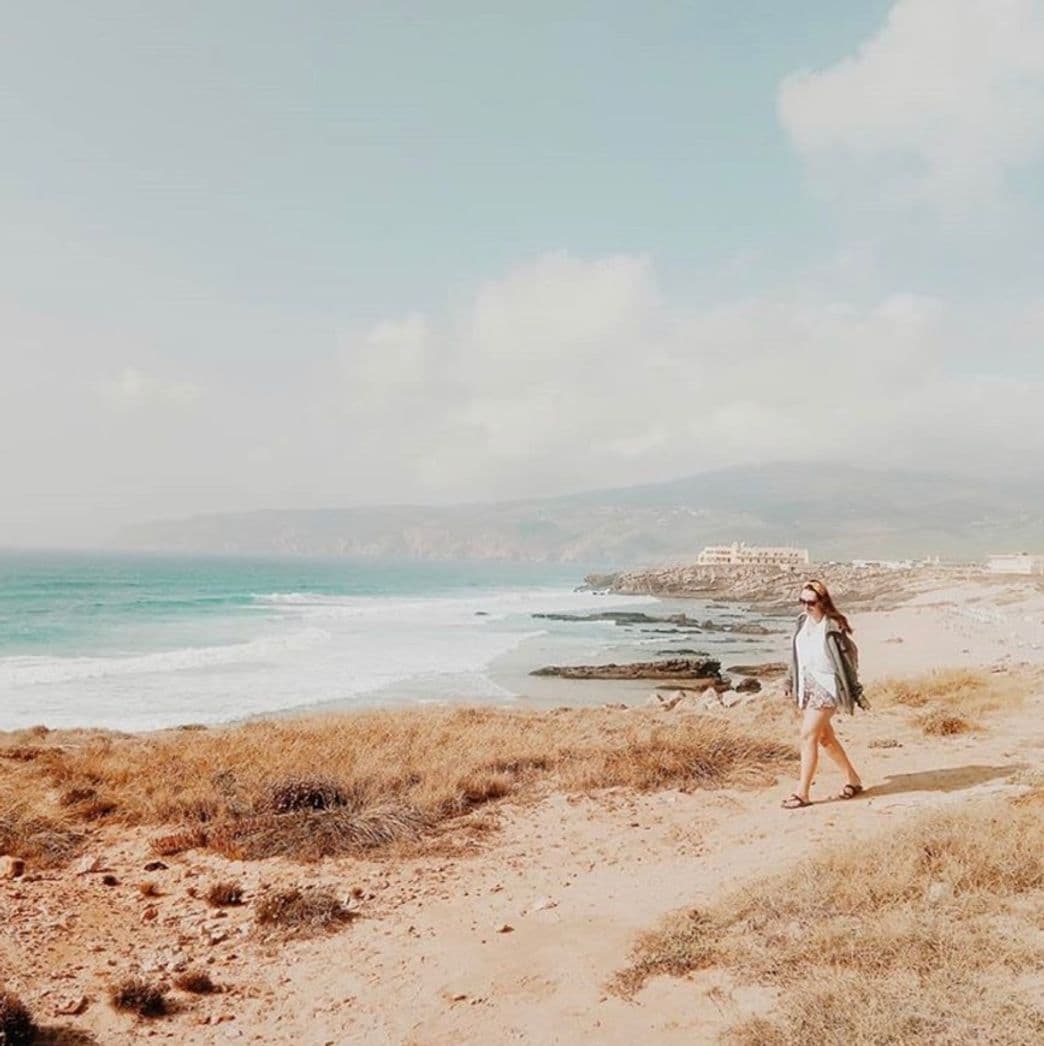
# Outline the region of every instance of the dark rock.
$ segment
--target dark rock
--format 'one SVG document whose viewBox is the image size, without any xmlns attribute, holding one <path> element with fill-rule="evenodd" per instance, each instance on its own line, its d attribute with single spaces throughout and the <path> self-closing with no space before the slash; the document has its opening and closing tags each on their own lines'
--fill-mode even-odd
<svg viewBox="0 0 1044 1046">
<path fill-rule="evenodd" d="M 695 621 L 683 613 L 663 616 L 650 615 L 643 612 L 613 611 L 604 611 L 587 614 L 555 613 L 538 613 L 531 615 L 536 619 L 570 622 L 612 622 L 618 626 L 629 626 L 641 624 L 662 623 L 681 625 L 697 625 Z"/>
<path fill-rule="evenodd" d="M 668 660 L 634 663 L 621 665 L 613 663 L 603 665 L 571 666 L 549 666 L 534 670 L 531 674 L 535 676 L 549 676 L 572 679 L 709 679 L 720 680 L 720 662 L 715 660 L 692 658 L 674 658 Z"/>
<path fill-rule="evenodd" d="M 752 635 L 771 635 L 773 631 L 764 625 L 757 622 L 741 622 L 727 627 L 727 630 L 735 634 Z"/>
<path fill-rule="evenodd" d="M 761 684 L 756 678 L 745 678 L 735 685 L 735 689 L 737 693 L 754 693 L 758 692 L 762 689 Z"/>
<path fill-rule="evenodd" d="M 729 666 L 728 671 L 739 675 L 761 677 L 784 675 L 788 670 L 787 664 L 783 662 L 766 662 L 757 664 Z"/>
</svg>

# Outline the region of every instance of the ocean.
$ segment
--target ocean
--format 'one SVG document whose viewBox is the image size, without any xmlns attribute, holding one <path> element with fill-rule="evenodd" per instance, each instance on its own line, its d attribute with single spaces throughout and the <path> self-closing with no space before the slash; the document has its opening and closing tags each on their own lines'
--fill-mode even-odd
<svg viewBox="0 0 1044 1046">
<path fill-rule="evenodd" d="M 578 592 L 585 568 L 491 563 L 448 563 L 26 552 L 0 554 L 0 731 L 41 724 L 54 728 L 91 726 L 134 731 L 191 723 L 217 723 L 286 711 L 464 700 L 507 704 L 526 699 L 528 669 L 539 663 L 571 663 L 640 654 L 682 642 L 685 636 L 627 634 L 609 622 L 548 621 L 534 614 L 647 608 L 658 600 Z"/>
</svg>

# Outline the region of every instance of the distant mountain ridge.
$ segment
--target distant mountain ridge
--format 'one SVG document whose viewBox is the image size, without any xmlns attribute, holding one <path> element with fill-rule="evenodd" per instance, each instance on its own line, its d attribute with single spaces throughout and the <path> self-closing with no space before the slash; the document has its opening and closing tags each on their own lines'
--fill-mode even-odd
<svg viewBox="0 0 1044 1046">
<path fill-rule="evenodd" d="M 979 480 L 938 473 L 859 468 L 838 463 L 782 464 L 721 469 L 662 483 L 510 502 L 445 506 L 382 506 L 316 510 L 266 510 L 205 515 L 131 526 L 116 536 L 115 544 L 128 548 L 191 553 L 284 554 L 436 559 L 482 559 L 624 565 L 693 557 L 706 544 L 736 541 L 808 547 L 813 559 L 920 557 L 931 553 L 954 558 L 978 558 L 993 550 L 1044 549 L 1044 482 Z"/>
</svg>

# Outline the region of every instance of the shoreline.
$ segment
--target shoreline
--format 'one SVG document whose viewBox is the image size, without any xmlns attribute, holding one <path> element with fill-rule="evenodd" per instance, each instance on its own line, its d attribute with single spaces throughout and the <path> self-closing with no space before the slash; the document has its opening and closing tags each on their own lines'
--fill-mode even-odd
<svg viewBox="0 0 1044 1046">
<path fill-rule="evenodd" d="M 646 680 L 593 681 L 535 677 L 530 672 L 549 663 L 623 663 L 669 657 L 687 651 L 721 660 L 723 672 L 733 664 L 784 660 L 787 634 L 792 622 L 790 609 L 773 602 L 749 601 L 750 592 L 728 594 L 717 590 L 713 595 L 692 593 L 684 596 L 617 592 L 610 601 L 589 607 L 592 615 L 604 606 L 647 613 L 651 618 L 686 612 L 697 618 L 765 621 L 774 631 L 765 637 L 677 631 L 670 627 L 618 628 L 607 622 L 594 636 L 584 626 L 560 625 L 558 635 L 549 635 L 548 622 L 531 619 L 532 633 L 468 673 L 457 673 L 450 677 L 416 676 L 348 697 L 287 705 L 210 720 L 203 725 L 228 727 L 243 723 L 371 710 L 431 706 L 454 707 L 469 705 L 522 709 L 615 704 L 638 705 L 649 698 L 656 685 Z M 888 598 L 891 609 L 866 607 L 857 598 L 852 618 L 861 647 L 865 636 L 877 647 L 877 656 L 862 661 L 867 679 L 916 670 L 926 656 L 936 663 L 969 667 L 984 664 L 1011 664 L 1044 657 L 1044 582 L 1029 578 L 943 572 L 944 585 L 938 584 L 937 572 L 917 572 L 914 585 L 898 584 L 903 572 L 857 572 L 871 583 L 859 593 L 863 600 L 885 580 L 894 583 Z M 124 723 L 110 727 L 117 732 L 146 733 L 197 724 L 190 716 L 173 722 L 136 728 Z M 920 635 L 918 651 L 899 642 L 907 630 Z M 83 722 L 63 729 L 99 730 L 97 721 L 85 716 Z M 963 636 L 968 644 L 954 644 L 939 637 L 949 634 Z M 0 729 L 0 736 L 29 725 Z M 938 628 L 925 628 L 926 621 L 935 618 Z M 34 721 L 52 727 L 43 716 Z"/>
</svg>

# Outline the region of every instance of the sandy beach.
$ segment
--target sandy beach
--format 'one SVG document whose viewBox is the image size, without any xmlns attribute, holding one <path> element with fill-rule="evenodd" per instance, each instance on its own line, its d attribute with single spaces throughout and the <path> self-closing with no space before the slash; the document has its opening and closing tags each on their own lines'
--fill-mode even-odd
<svg viewBox="0 0 1044 1046">
<path fill-rule="evenodd" d="M 750 733 L 782 744 L 701 784 L 683 767 L 630 786 L 539 767 L 498 766 L 518 783 L 445 820 L 428 840 L 303 863 L 286 857 L 230 858 L 208 845 L 158 853 L 156 839 L 180 826 L 125 822 L 119 810 L 76 825 L 82 837 L 69 861 L 6 863 L 0 891 L 6 925 L 0 940 L 0 984 L 33 1012 L 45 1042 L 124 1044 L 147 1038 L 202 1044 L 244 1041 L 274 1043 L 712 1043 L 755 1020 L 779 1021 L 788 991 L 779 978 L 742 976 L 723 962 L 674 976 L 652 975 L 631 993 L 614 988 L 644 936 L 678 911 L 711 909 L 743 888 L 756 895 L 762 884 L 812 855 L 898 832 L 913 819 L 1017 799 L 1038 787 L 1044 743 L 1044 589 L 1034 582 L 981 579 L 922 591 L 893 609 L 862 611 L 852 616 L 873 710 L 836 724 L 868 789 L 851 803 L 827 799 L 840 784 L 833 766 L 821 765 L 810 810 L 787 812 L 778 805 L 793 788 L 796 722 L 776 683 L 766 685 L 757 701 L 711 713 L 645 708 L 527 712 L 565 740 L 573 729 L 656 739 L 693 731 L 693 720 L 712 720 L 731 737 Z M 23 732 L 0 737 L 0 778 L 8 804 L 18 797 L 34 816 L 61 814 L 62 762 L 41 749 L 163 744 L 168 742 Z M 276 889 L 329 890 L 341 915 L 315 934 L 287 933 L 260 924 L 260 902 Z M 1017 977 L 1021 1006 L 1044 1007 L 1041 883 L 1019 895 L 1028 956 Z M 115 1009 L 108 998 L 115 983 L 138 976 L 166 991 L 168 1014 L 148 1018 Z M 982 1041 L 1036 1042 L 1038 1027 L 1021 1019 Z M 174 985 L 186 970 L 205 971 L 218 991 L 195 995 Z M 244 903 L 215 907 L 205 897 L 218 882 L 236 882 Z M 959 724 L 938 732 L 928 724 L 937 712 Z M 934 691 L 928 673 L 960 669 Z M 336 765 L 303 769 L 336 777 Z M 147 780 L 120 784 L 148 793 Z M 611 782 L 613 760 L 599 756 Z M 946 704 L 957 679 L 962 695 Z"/>
</svg>

